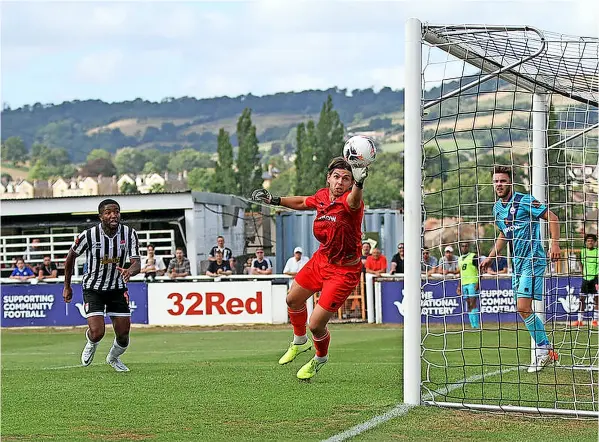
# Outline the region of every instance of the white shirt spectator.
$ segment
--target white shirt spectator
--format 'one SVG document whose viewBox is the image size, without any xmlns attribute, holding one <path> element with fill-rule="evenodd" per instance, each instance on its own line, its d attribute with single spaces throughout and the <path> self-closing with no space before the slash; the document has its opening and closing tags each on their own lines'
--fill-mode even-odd
<svg viewBox="0 0 599 442">
<path fill-rule="evenodd" d="M 294 251 L 294 256 L 288 259 L 285 265 L 283 272 L 285 274 L 289 274 L 295 276 L 308 261 L 307 257 L 303 256 L 303 251 L 300 247 L 296 247 Z"/>
<path fill-rule="evenodd" d="M 166 266 L 165 265 L 162 257 L 160 256 L 156 256 L 156 255 L 152 258 L 155 260 L 154 267 L 155 267 L 157 271 L 161 271 L 166 270 Z M 141 266 L 142 269 L 148 266 L 148 258 L 147 256 L 143 258 L 142 257 Z"/>
</svg>

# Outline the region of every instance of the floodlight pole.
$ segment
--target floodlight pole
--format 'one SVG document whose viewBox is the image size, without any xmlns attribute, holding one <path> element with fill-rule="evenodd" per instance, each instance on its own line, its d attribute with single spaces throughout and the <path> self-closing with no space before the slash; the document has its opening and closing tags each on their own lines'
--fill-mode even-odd
<svg viewBox="0 0 599 442">
<path fill-rule="evenodd" d="M 422 25 L 418 19 L 412 18 L 406 22 L 405 41 L 405 83 L 404 176 L 404 238 L 405 254 L 403 307 L 404 311 L 404 350 L 403 359 L 404 375 L 403 379 L 404 403 L 414 405 L 421 405 L 421 279 L 420 274 L 422 222 L 422 176 L 421 117 L 422 81 L 421 77 L 422 59 Z"/>
<path fill-rule="evenodd" d="M 532 135 L 532 195 L 541 203 L 547 203 L 547 141 L 548 99 L 547 95 L 535 92 L 533 96 Z M 542 301 L 533 301 L 533 310 L 542 321 L 545 322 L 545 295 Z M 541 221 L 541 240 L 543 244 L 546 236 L 546 223 Z M 531 337 L 531 363 L 535 362 L 535 341 Z M 545 281 L 543 284 L 543 292 L 545 292 Z"/>
</svg>

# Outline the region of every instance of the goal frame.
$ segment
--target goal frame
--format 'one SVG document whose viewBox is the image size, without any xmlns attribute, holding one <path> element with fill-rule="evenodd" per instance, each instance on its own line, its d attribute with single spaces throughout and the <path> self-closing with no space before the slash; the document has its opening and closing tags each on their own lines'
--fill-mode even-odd
<svg viewBox="0 0 599 442">
<path fill-rule="evenodd" d="M 404 175 L 404 232 L 406 257 L 404 279 L 405 294 L 419 294 L 404 297 L 404 355 L 403 370 L 404 403 L 411 405 L 430 405 L 486 411 L 513 411 L 523 413 L 585 417 L 599 417 L 599 412 L 595 411 L 498 405 L 485 405 L 462 402 L 454 403 L 423 399 L 421 366 L 422 340 L 420 294 L 422 285 L 420 274 L 421 244 L 424 226 L 422 208 L 423 199 L 422 178 L 423 153 L 422 148 L 422 115 L 426 109 L 494 77 L 498 77 L 527 90 L 533 94 L 532 139 L 532 176 L 531 191 L 540 202 L 545 203 L 547 199 L 546 151 L 548 147 L 546 135 L 549 109 L 548 99 L 553 92 L 569 98 L 579 98 L 529 80 L 512 70 L 517 66 L 540 55 L 547 47 L 542 31 L 530 26 L 486 26 L 480 25 L 452 26 L 456 33 L 473 33 L 492 30 L 503 31 L 529 31 L 538 35 L 541 43 L 540 48 L 532 54 L 506 66 L 502 66 L 482 57 L 474 57 L 458 45 L 451 45 L 451 54 L 486 73 L 478 79 L 423 105 L 422 48 L 423 40 L 436 45 L 441 45 L 440 49 L 448 51 L 450 42 L 429 31 L 418 18 L 411 18 L 406 22 L 405 35 L 405 70 Z M 545 320 L 544 301 L 535 301 L 534 310 Z M 555 144 L 561 144 L 598 126 L 596 124 Z M 534 342 L 531 338 L 531 361 L 534 356 Z M 547 222 L 543 222 L 541 230 L 543 237 Z"/>
</svg>

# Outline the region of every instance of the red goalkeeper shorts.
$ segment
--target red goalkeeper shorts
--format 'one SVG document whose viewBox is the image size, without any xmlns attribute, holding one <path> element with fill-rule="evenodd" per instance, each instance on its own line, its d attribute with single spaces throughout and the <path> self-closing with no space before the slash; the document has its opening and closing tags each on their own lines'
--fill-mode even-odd
<svg viewBox="0 0 599 442">
<path fill-rule="evenodd" d="M 360 279 L 362 265 L 360 261 L 357 264 L 349 266 L 341 266 L 328 263 L 327 257 L 317 252 L 313 256 L 298 273 L 295 278 L 295 282 L 304 288 L 313 292 L 320 292 L 318 303 L 321 307 L 330 312 L 336 312 L 343 304 L 347 298 L 354 290 L 359 283 Z"/>
</svg>

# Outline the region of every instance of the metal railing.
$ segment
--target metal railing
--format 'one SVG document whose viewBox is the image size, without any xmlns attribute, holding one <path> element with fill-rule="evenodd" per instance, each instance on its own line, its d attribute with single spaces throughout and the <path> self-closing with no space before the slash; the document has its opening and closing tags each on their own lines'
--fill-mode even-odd
<svg viewBox="0 0 599 442">
<path fill-rule="evenodd" d="M 62 269 L 69 250 L 79 233 L 70 232 L 64 233 L 22 235 L 0 236 L 0 266 L 2 270 L 2 276 L 13 269 L 17 258 L 23 258 L 28 265 L 34 267 L 42 263 L 44 256 L 49 255 L 53 263 Z M 140 243 L 140 253 L 145 256 L 148 243 L 154 245 L 156 254 L 164 258 L 170 258 L 174 256 L 175 244 L 175 230 L 157 230 L 137 231 Z M 79 275 L 79 268 L 84 263 L 79 258 L 75 270 L 75 275 Z M 34 239 L 40 240 L 36 245 L 33 241 Z"/>
</svg>

